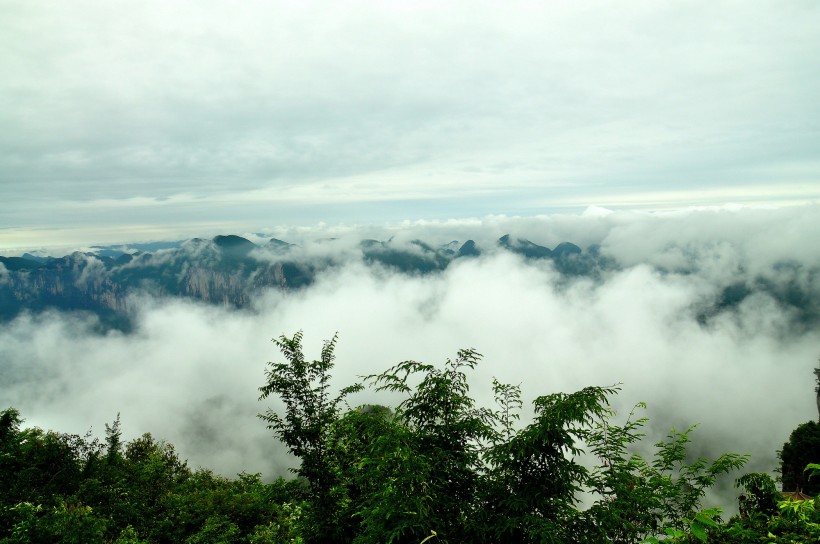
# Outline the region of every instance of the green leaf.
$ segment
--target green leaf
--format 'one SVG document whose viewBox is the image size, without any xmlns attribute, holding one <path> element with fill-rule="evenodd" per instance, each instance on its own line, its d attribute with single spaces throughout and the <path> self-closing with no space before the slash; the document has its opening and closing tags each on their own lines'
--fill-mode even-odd
<svg viewBox="0 0 820 544">
<path fill-rule="evenodd" d="M 707 535 L 706 531 L 704 527 L 696 523 L 691 523 L 690 527 L 692 534 L 702 542 L 707 543 Z"/>
<path fill-rule="evenodd" d="M 695 514 L 695 522 L 699 523 L 706 526 L 715 528 L 719 526 L 717 522 L 701 513 Z"/>
</svg>

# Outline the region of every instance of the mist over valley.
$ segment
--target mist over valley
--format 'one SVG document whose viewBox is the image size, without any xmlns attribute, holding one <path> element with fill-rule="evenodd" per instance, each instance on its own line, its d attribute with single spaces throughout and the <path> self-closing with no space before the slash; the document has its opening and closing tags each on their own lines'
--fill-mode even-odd
<svg viewBox="0 0 820 544">
<path fill-rule="evenodd" d="M 90 248 L 61 257 L 28 256 L 4 257 L 0 285 L 4 321 L 0 334 L 0 397 L 22 412 L 28 424 L 82 434 L 90 428 L 97 433 L 120 412 L 126 437 L 148 431 L 173 443 L 193 466 L 207 466 L 227 475 L 245 471 L 282 476 L 295 462 L 255 416 L 278 401 L 256 402 L 265 362 L 281 358 L 269 338 L 303 330 L 308 352 L 317 352 L 323 340 L 340 333 L 332 387 L 340 388 L 407 358 L 437 364 L 470 346 L 485 356 L 470 381 L 477 399 L 489 405 L 491 379 L 521 384 L 526 409 L 536 396 L 594 385 L 623 384 L 614 406 L 624 417 L 638 401 L 648 403 L 645 453 L 673 427 L 682 429 L 699 422 L 690 453 L 714 456 L 727 450 L 752 454 L 749 470 L 771 471 L 777 467 L 776 452 L 797 424 L 817 417 L 811 378 L 820 348 L 818 317 L 820 250 L 813 241 L 820 228 L 816 206 L 774 210 L 726 209 L 657 214 L 616 212 L 412 225 L 392 229 L 302 230 L 300 236 L 281 232 L 216 236 L 153 247 L 136 245 Z M 351 404 L 395 404 L 401 399 L 365 391 L 350 399 Z M 729 502 L 735 491 L 724 485 L 720 501 Z"/>
</svg>

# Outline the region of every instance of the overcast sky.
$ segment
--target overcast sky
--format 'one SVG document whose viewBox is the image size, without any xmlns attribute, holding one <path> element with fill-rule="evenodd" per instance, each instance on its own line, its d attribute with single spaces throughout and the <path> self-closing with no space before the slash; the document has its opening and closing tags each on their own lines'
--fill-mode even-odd
<svg viewBox="0 0 820 544">
<path fill-rule="evenodd" d="M 219 232 L 238 232 L 284 224 L 355 223 L 572 212 L 590 207 L 656 209 L 728 203 L 787 205 L 820 200 L 820 3 L 814 1 L 544 2 L 400 2 L 212 1 L 0 0 L 0 249 L 62 243 L 132 241 Z"/>
</svg>

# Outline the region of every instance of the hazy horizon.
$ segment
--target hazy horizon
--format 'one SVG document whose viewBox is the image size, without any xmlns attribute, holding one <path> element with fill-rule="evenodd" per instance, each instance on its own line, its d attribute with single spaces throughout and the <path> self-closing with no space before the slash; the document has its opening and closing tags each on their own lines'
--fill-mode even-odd
<svg viewBox="0 0 820 544">
<path fill-rule="evenodd" d="M 600 223 L 621 221 L 630 218 L 644 218 L 649 221 L 676 217 L 734 215 L 741 213 L 758 213 L 789 214 L 791 210 L 798 214 L 813 213 L 807 210 L 820 209 L 820 204 L 812 202 L 784 206 L 764 205 L 741 205 L 734 201 L 720 205 L 706 205 L 654 210 L 628 208 L 624 209 L 612 209 L 600 206 L 589 206 L 578 212 L 544 213 L 527 216 L 512 216 L 497 214 L 482 216 L 426 220 L 422 219 L 381 222 L 342 222 L 334 223 L 257 225 L 252 229 L 244 230 L 238 225 L 228 225 L 201 227 L 190 226 L 179 229 L 162 227 L 148 231 L 130 232 L 126 230 L 88 234 L 89 238 L 63 238 L 60 243 L 33 245 L 0 245 L 0 256 L 20 256 L 25 253 L 43 256 L 60 256 L 76 251 L 93 251 L 101 247 L 119 247 L 126 248 L 143 244 L 181 242 L 197 238 L 209 239 L 222 235 L 238 235 L 260 245 L 274 238 L 298 245 L 339 237 L 360 240 L 371 238 L 386 240 L 395 237 L 412 239 L 420 233 L 431 242 L 465 241 L 478 234 L 490 242 L 505 234 L 514 233 L 526 226 L 539 226 L 552 231 L 525 233 L 536 241 L 554 245 L 563 242 L 580 243 L 582 248 L 599 242 L 599 231 L 593 236 L 572 231 L 572 227 L 580 222 L 594 218 Z"/>
</svg>

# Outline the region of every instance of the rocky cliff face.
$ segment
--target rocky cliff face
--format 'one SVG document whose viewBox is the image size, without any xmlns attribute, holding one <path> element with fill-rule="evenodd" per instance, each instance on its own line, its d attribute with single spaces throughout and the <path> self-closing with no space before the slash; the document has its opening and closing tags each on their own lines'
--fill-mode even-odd
<svg viewBox="0 0 820 544">
<path fill-rule="evenodd" d="M 37 312 L 48 309 L 89 311 L 101 316 L 104 320 L 128 314 L 132 294 L 146 292 L 157 296 L 185 297 L 230 307 L 242 307 L 248 305 L 254 292 L 267 286 L 286 290 L 304 286 L 312 281 L 313 272 L 310 266 L 301 263 L 259 261 L 249 255 L 251 248 L 246 246 L 237 252 L 231 247 L 225 249 L 214 241 L 193 240 L 179 248 L 155 253 L 125 254 L 116 258 L 92 254 L 76 253 L 58 258 L 51 258 L 40 261 L 16 258 L 11 262 L 8 257 L 0 261 L 0 319 L 10 319 L 24 311 Z"/>
<path fill-rule="evenodd" d="M 0 319 L 10 319 L 24 311 L 37 312 L 49 309 L 91 311 L 106 320 L 121 320 L 127 316 L 132 295 L 142 292 L 161 297 L 184 297 L 229 307 L 246 307 L 260 290 L 268 288 L 283 290 L 299 289 L 313 282 L 317 271 L 334 265 L 333 258 L 313 259 L 303 255 L 293 257 L 294 245 L 274 238 L 261 247 L 238 235 L 216 236 L 213 240 L 193 239 L 173 247 L 162 247 L 145 252 L 127 253 L 110 248 L 98 248 L 95 253 L 76 253 L 58 258 L 42 258 L 26 254 L 22 257 L 0 257 Z M 462 243 L 454 241 L 437 248 L 418 239 L 403 245 L 391 241 L 363 240 L 358 247 L 360 259 L 370 266 L 380 266 L 405 274 L 428 274 L 443 271 L 454 259 L 479 256 L 483 251 L 472 239 Z M 568 271 L 593 274 L 599 268 L 600 262 L 573 245 L 574 251 L 557 252 L 552 257 L 557 268 Z M 512 251 L 527 259 L 551 258 L 552 250 L 525 240 L 512 241 L 505 235 L 491 250 Z"/>
</svg>

